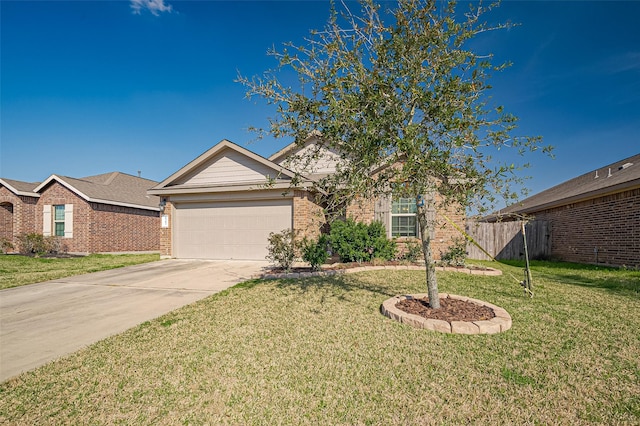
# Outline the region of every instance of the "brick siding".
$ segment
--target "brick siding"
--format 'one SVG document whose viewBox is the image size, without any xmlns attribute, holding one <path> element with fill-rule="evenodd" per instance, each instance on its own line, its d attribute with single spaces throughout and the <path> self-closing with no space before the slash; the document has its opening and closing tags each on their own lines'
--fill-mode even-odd
<svg viewBox="0 0 640 426">
<path fill-rule="evenodd" d="M 442 215 L 443 213 L 454 223 L 463 229 L 466 221 L 466 216 L 462 208 L 452 206 L 446 208 L 440 207 L 440 209 L 436 214 L 436 224 L 434 233 L 431 240 L 432 253 L 434 260 L 440 260 L 443 254 L 449 251 L 451 247 L 464 238 L 463 234 L 446 220 Z M 420 246 L 423 244 L 419 238 L 401 237 L 396 239 L 398 250 L 398 255 L 401 256 L 405 253 L 407 241 L 412 240 Z"/>
<path fill-rule="evenodd" d="M 640 267 L 640 187 L 632 190 L 600 197 L 538 212 L 533 213 L 536 219 L 551 221 L 551 256 L 560 260 L 581 263 L 597 263 L 618 266 Z"/>
<path fill-rule="evenodd" d="M 437 224 L 431 245 L 434 257 L 437 261 L 441 258 L 441 254 L 447 251 L 458 240 L 464 238 L 460 232 L 451 225 L 440 215 L 436 215 Z M 359 199 L 348 205 L 346 211 L 347 217 L 359 222 L 370 223 L 375 219 L 375 200 L 371 199 Z M 466 220 L 466 216 L 463 209 L 453 205 L 446 207 L 440 207 L 440 211 L 445 214 L 448 218 L 463 229 Z M 398 245 L 399 256 L 404 252 L 407 240 L 413 240 L 420 244 L 420 240 L 416 238 L 398 238 L 396 241 Z M 306 212 L 306 210 L 297 213 L 299 216 L 298 222 L 294 219 L 294 229 L 297 223 L 303 224 Z M 296 213 L 296 204 L 294 203 L 294 218 Z M 319 223 L 314 223 L 315 229 L 319 227 Z M 308 203 L 313 203 L 310 199 Z M 385 226 L 390 226 L 390 224 L 385 224 Z"/>
<path fill-rule="evenodd" d="M 17 249 L 17 237 L 21 234 L 39 232 L 36 226 L 35 217 L 36 206 L 38 199 L 37 197 L 29 197 L 15 194 L 3 186 L 0 186 L 0 238 L 7 238 Z"/>
<path fill-rule="evenodd" d="M 300 190 L 294 190 L 292 202 L 293 210 L 293 227 L 297 232 L 299 237 L 316 238 L 327 223 L 323 208 L 316 203 L 314 195 L 308 191 Z M 460 237 L 460 233 L 442 218 L 439 218 L 432 245 L 436 259 L 440 259 L 440 253 L 448 249 L 453 243 L 455 239 Z M 159 245 L 161 256 L 166 257 L 174 256 L 172 243 L 173 215 L 175 214 L 170 197 L 165 197 L 167 201 L 164 214 L 168 216 L 169 228 L 159 228 Z M 367 223 L 373 222 L 375 215 L 375 202 L 371 200 L 359 200 L 347 207 L 347 215 L 355 220 Z M 448 217 L 460 226 L 464 226 L 465 218 L 464 212 L 455 208 L 446 209 Z M 402 251 L 405 244 L 406 239 L 398 239 L 399 247 Z"/>
<path fill-rule="evenodd" d="M 298 190 L 294 190 L 293 205 L 293 228 L 297 233 L 300 238 L 304 237 L 315 238 L 320 234 L 320 231 L 326 221 L 323 209 L 315 202 L 313 194 L 306 191 Z"/>
<path fill-rule="evenodd" d="M 347 218 L 351 218 L 357 222 L 362 222 L 368 224 L 374 221 L 375 215 L 375 199 L 365 199 L 359 198 L 354 200 L 351 204 L 347 206 L 346 213 Z"/>
<path fill-rule="evenodd" d="M 2 203 L 0 206 L 0 239 L 11 241 L 13 241 L 13 204 L 6 203 Z"/>
<path fill-rule="evenodd" d="M 112 252 L 145 251 L 159 251 L 160 237 L 158 230 L 160 223 L 159 212 L 155 211 L 95 203 L 89 203 L 62 185 L 57 182 L 53 182 L 42 191 L 36 207 L 35 214 L 36 232 L 43 233 L 43 205 L 52 205 L 73 204 L 73 238 L 61 238 L 62 245 L 68 252 L 83 253 Z"/>
<path fill-rule="evenodd" d="M 155 211 L 103 204 L 91 203 L 90 222 L 82 225 L 89 227 L 89 247 L 91 252 L 115 252 L 138 251 L 158 251 L 160 244 L 160 236 L 158 232 L 160 225 L 159 213 Z M 74 236 L 76 226 L 74 221 Z"/>
<path fill-rule="evenodd" d="M 172 203 L 168 197 L 162 197 L 166 199 L 166 203 L 164 211 L 160 214 L 168 216 L 168 228 L 160 228 L 160 255 L 163 257 L 172 257 L 173 253 L 172 251 L 173 225 L 173 219 L 174 209 Z"/>
<path fill-rule="evenodd" d="M 446 220 L 442 214 L 447 215 L 445 216 L 463 230 L 466 222 L 466 215 L 464 209 L 458 205 L 451 205 L 446 207 L 441 206 L 436 215 L 436 219 L 437 223 L 434 237 L 432 240 L 432 247 L 434 258 L 439 261 L 442 254 L 448 251 L 457 241 L 464 240 L 463 234 Z"/>
</svg>

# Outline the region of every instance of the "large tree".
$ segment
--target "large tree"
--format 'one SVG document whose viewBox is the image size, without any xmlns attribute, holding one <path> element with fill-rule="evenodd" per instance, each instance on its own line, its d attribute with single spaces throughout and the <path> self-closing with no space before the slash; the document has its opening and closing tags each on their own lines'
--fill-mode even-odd
<svg viewBox="0 0 640 426">
<path fill-rule="evenodd" d="M 317 182 L 330 207 L 350 202 L 356 197 L 400 196 L 416 198 L 417 217 L 426 266 L 426 279 L 430 304 L 434 308 L 440 308 L 431 240 L 436 224 L 435 213 L 440 206 L 453 204 L 467 207 L 474 201 L 480 210 L 491 206 L 496 194 L 512 197 L 513 182 L 520 182 L 513 165 L 497 163 L 490 152 L 508 147 L 522 153 L 542 148 L 540 138 L 512 136 L 517 119 L 499 106 L 490 104 L 488 80 L 492 72 L 501 70 L 508 64 L 494 64 L 493 55 L 475 52 L 470 42 L 481 33 L 508 27 L 504 24 L 489 26 L 483 14 L 493 8 L 474 2 L 464 14 L 458 10 L 455 2 L 431 0 L 401 0 L 383 3 L 391 8 L 386 10 L 373 0 L 356 2 L 331 3 L 330 17 L 324 30 L 313 31 L 303 45 L 286 44 L 282 49 L 268 52 L 278 60 L 279 66 L 259 77 L 238 77 L 250 96 L 260 96 L 277 107 L 277 115 L 269 119 L 270 127 L 266 131 L 275 137 L 291 138 L 302 146 L 311 134 L 320 134 L 320 143 L 291 160 L 302 175 L 315 164 L 326 149 L 338 154 L 341 160 L 335 173 Z M 293 85 L 286 79 L 292 69 L 299 84 Z"/>
</svg>

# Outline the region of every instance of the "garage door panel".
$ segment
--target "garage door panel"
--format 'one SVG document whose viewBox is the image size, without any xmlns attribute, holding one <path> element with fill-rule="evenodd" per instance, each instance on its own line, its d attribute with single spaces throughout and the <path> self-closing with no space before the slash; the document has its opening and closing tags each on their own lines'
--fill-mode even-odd
<svg viewBox="0 0 640 426">
<path fill-rule="evenodd" d="M 269 233 L 292 227 L 292 203 L 290 199 L 256 201 L 176 204 L 174 236 L 175 256 L 181 258 L 236 259 L 256 259 L 263 260 L 267 254 L 267 241 Z"/>
</svg>

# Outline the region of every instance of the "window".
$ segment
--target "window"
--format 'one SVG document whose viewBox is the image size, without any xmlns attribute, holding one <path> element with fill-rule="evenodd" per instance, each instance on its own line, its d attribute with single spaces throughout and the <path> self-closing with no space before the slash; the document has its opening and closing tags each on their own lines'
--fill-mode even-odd
<svg viewBox="0 0 640 426">
<path fill-rule="evenodd" d="M 414 198 L 398 198 L 393 200 L 392 204 L 391 219 L 391 233 L 393 237 L 415 237 L 418 235 L 417 231 L 416 210 L 417 212 L 416 201 Z"/>
<path fill-rule="evenodd" d="M 53 225 L 54 229 L 54 235 L 56 236 L 65 237 L 65 205 L 54 205 Z"/>
</svg>

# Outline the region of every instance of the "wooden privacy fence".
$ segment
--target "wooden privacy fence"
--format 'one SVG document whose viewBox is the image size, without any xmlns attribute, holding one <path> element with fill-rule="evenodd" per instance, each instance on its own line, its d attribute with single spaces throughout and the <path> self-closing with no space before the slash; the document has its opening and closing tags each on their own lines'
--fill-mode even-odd
<svg viewBox="0 0 640 426">
<path fill-rule="evenodd" d="M 524 259 L 524 243 L 521 228 L 522 221 L 498 222 L 493 223 L 469 221 L 466 226 L 466 231 L 477 243 L 498 260 L 513 260 Z M 539 259 L 551 257 L 551 233 L 550 226 L 548 221 L 535 220 L 525 224 L 525 232 L 527 236 L 527 246 L 530 259 Z M 472 243 L 468 242 L 467 247 L 468 258 L 480 260 L 491 260 L 488 256 Z"/>
</svg>

